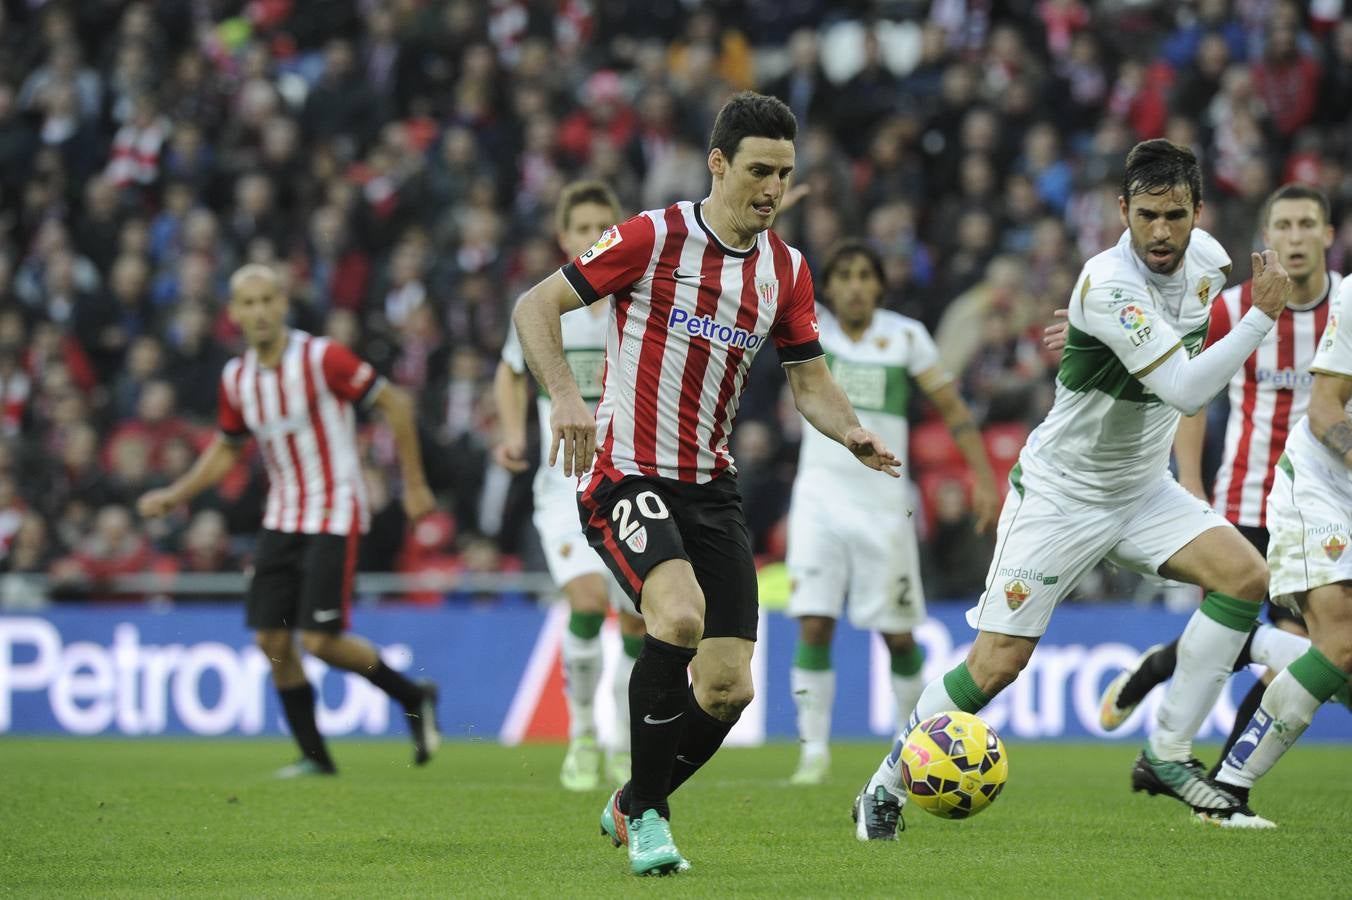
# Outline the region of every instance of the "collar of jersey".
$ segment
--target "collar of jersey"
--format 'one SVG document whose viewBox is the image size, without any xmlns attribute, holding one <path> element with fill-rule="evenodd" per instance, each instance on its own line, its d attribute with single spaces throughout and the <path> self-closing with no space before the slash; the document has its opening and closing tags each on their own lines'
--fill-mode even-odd
<svg viewBox="0 0 1352 900">
<path fill-rule="evenodd" d="M 1307 312 L 1316 308 L 1323 304 L 1331 296 L 1333 285 L 1333 273 L 1326 270 L 1325 277 L 1326 281 L 1325 290 L 1318 298 L 1304 305 L 1299 306 L 1293 305 L 1288 305 L 1287 310 L 1294 312 Z"/>
<path fill-rule="evenodd" d="M 755 252 L 759 244 L 759 235 L 751 247 L 745 250 L 740 250 L 730 247 L 723 242 L 708 225 L 705 221 L 702 214 L 702 206 L 704 201 L 700 201 L 693 204 L 694 217 L 701 228 L 724 254 L 740 258 L 748 258 Z"/>
</svg>

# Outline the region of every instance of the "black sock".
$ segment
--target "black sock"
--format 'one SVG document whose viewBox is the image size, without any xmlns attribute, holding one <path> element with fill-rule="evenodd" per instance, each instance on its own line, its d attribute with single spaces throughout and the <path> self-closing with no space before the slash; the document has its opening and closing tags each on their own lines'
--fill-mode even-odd
<svg viewBox="0 0 1352 900">
<path fill-rule="evenodd" d="M 712 716 L 700 706 L 692 686 L 688 691 L 684 730 L 678 744 L 668 793 L 673 793 L 711 758 L 720 747 L 735 722 L 725 722 Z"/>
<path fill-rule="evenodd" d="M 1208 776 L 1214 779 L 1219 772 L 1221 765 L 1234 745 L 1243 733 L 1255 713 L 1259 708 L 1267 686 L 1261 680 L 1256 682 L 1245 696 L 1237 708 L 1233 727 L 1222 748 L 1217 762 Z"/>
<path fill-rule="evenodd" d="M 625 813 L 632 817 L 641 816 L 648 808 L 656 809 L 665 819 L 670 817 L 667 800 L 674 762 L 687 711 L 686 697 L 688 689 L 687 669 L 696 650 L 672 645 L 647 635 L 644 640 L 644 646 L 632 669 L 629 684 L 632 778 L 625 790 Z"/>
<path fill-rule="evenodd" d="M 407 710 L 416 708 L 421 702 L 423 695 L 421 688 L 403 675 L 389 667 L 381 660 L 374 669 L 363 674 L 369 681 L 399 703 Z"/>
<path fill-rule="evenodd" d="M 333 766 L 324 741 L 318 730 L 315 717 L 315 694 L 308 680 L 297 686 L 278 690 L 284 713 L 294 738 L 304 756 L 325 767 Z"/>
<path fill-rule="evenodd" d="M 1124 709 L 1139 702 L 1157 686 L 1167 680 L 1173 675 L 1176 665 L 1178 641 L 1177 639 L 1165 647 L 1147 656 L 1138 669 L 1125 684 L 1119 696 L 1117 704 L 1119 709 Z"/>
</svg>

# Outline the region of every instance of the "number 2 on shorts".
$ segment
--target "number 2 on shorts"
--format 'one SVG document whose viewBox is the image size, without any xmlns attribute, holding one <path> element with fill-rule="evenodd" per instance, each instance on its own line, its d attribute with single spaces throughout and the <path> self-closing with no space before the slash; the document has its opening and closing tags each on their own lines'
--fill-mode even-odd
<svg viewBox="0 0 1352 900">
<path fill-rule="evenodd" d="M 618 500 L 612 509 L 611 517 L 618 527 L 618 536 L 620 540 L 625 540 L 641 527 L 642 523 L 631 519 L 631 514 L 636 505 L 640 514 L 649 519 L 664 519 L 669 516 L 669 512 L 659 495 L 650 490 L 637 493 L 632 504 L 628 498 Z"/>
</svg>

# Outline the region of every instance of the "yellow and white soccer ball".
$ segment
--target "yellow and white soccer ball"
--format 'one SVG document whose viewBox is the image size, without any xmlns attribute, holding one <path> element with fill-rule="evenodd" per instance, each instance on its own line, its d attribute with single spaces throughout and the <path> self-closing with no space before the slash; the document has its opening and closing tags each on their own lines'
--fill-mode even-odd
<svg viewBox="0 0 1352 900">
<path fill-rule="evenodd" d="M 976 715 L 958 711 L 948 711 L 933 716 L 921 722 L 906 736 L 900 758 L 901 776 L 911 804 L 942 818 L 959 819 L 972 816 L 989 806 L 1001 792 L 1008 778 L 1008 760 L 1004 746 L 996 732 Z"/>
</svg>

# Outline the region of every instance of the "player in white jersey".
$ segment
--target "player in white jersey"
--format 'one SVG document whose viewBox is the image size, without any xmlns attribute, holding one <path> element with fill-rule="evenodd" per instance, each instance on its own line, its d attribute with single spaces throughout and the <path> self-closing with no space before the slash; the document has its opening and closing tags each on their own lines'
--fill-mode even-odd
<svg viewBox="0 0 1352 900">
<path fill-rule="evenodd" d="M 593 702 L 603 674 L 600 634 L 609 602 L 617 607 L 624 651 L 613 671 L 616 723 L 614 744 L 607 748 L 606 775 L 616 785 L 629 779 L 628 679 L 631 668 L 643 645 L 644 623 L 583 534 L 578 516 L 575 479 L 548 465 L 550 400 L 540 387 L 538 405 L 542 457 L 534 479 L 534 521 L 551 576 L 563 592 L 571 611 L 563 640 L 562 657 L 570 722 L 570 742 L 559 777 L 566 790 L 585 791 L 598 787 L 600 756 Z M 527 383 L 525 362 L 515 330 L 511 327 L 493 383 L 503 437 L 494 454 L 497 463 L 513 473 L 526 470 Z M 617 198 L 607 186 L 597 181 L 579 181 L 565 186 L 556 205 L 555 220 L 559 245 L 569 259 L 579 256 L 621 217 Z M 600 398 L 605 359 L 608 304 L 596 304 L 561 317 L 564 353 L 585 402 L 595 404 Z"/>
<path fill-rule="evenodd" d="M 1305 731 L 1319 706 L 1347 685 L 1352 671 L 1352 553 L 1347 552 L 1352 536 L 1352 281 L 1344 280 L 1311 370 L 1315 374 L 1307 417 L 1295 427 L 1279 460 L 1276 478 L 1268 500 L 1270 588 L 1273 601 L 1301 613 L 1308 625 L 1313 646 L 1271 680 L 1256 711 L 1222 764 L 1216 783 L 1247 802 L 1250 788 Z"/>
<path fill-rule="evenodd" d="M 1212 816 L 1252 816 L 1238 799 L 1211 784 L 1191 758 L 1191 740 L 1211 709 L 1261 607 L 1268 576 L 1262 557 L 1226 520 L 1175 482 L 1167 467 L 1179 414 L 1195 414 L 1219 391 L 1272 327 L 1289 294 L 1289 280 L 1272 251 L 1254 258 L 1254 306 L 1226 337 L 1202 352 L 1211 301 L 1224 285 L 1231 263 L 1217 242 L 1194 225 L 1202 204 L 1200 168 L 1191 150 L 1163 139 L 1139 143 L 1127 156 L 1119 206 L 1125 232 L 1118 244 L 1086 262 L 1070 298 L 1068 345 L 1060 363 L 1054 407 L 1030 437 L 1013 471 L 998 526 L 996 551 L 979 604 L 967 613 L 978 633 L 966 661 L 926 687 L 908 725 L 949 709 L 977 713 L 1025 667 L 1057 604 L 1085 574 L 1106 557 L 1131 570 L 1204 586 L 1209 592 L 1181 639 L 1178 670 L 1161 707 L 1156 727 L 1133 770 L 1133 785 L 1176 798 Z M 894 839 L 904 794 L 898 765 L 906 728 L 855 802 L 858 838 Z"/>
<path fill-rule="evenodd" d="M 804 428 L 788 521 L 787 565 L 792 585 L 787 613 L 799 621 L 799 639 L 791 672 L 792 693 L 798 710 L 800 762 L 790 781 L 796 784 L 821 784 L 829 768 L 828 744 L 835 684 L 830 654 L 834 628 L 848 598 L 850 620 L 856 627 L 879 631 L 889 648 L 898 723 L 905 723 L 920 694 L 924 652 L 911 632 L 926 616 L 915 530 L 909 508 L 908 483 L 867 477 L 849 452 L 811 428 Z M 878 307 L 885 287 L 884 268 L 876 252 L 864 241 L 846 240 L 834 246 L 820 274 L 828 309 L 819 306 L 820 340 L 833 374 L 855 408 L 861 423 L 896 448 L 908 446 L 907 415 L 912 381 L 920 388 L 942 414 L 975 477 L 972 502 L 981 533 L 999 512 L 999 493 L 979 432 L 949 373 L 940 365 L 936 346 L 921 322 Z"/>
<path fill-rule="evenodd" d="M 1202 482 L 1202 451 L 1206 428 L 1206 412 L 1181 419 L 1174 445 L 1180 484 L 1199 497 L 1209 500 L 1262 554 L 1268 553 L 1269 535 L 1266 519 L 1266 498 L 1275 478 L 1276 464 L 1293 426 L 1305 417 L 1313 375 L 1308 374 L 1342 277 L 1326 268 L 1326 251 L 1333 241 L 1327 198 L 1314 187 L 1293 183 L 1277 189 L 1265 202 L 1262 223 L 1264 243 L 1273 250 L 1292 280 L 1292 299 L 1262 343 L 1231 380 L 1224 455 L 1211 492 Z M 1305 626 L 1297 614 L 1273 604 L 1268 611 L 1274 625 L 1258 625 L 1235 665 L 1236 672 L 1255 661 L 1270 668 L 1239 703 L 1234 726 L 1221 751 L 1212 776 L 1258 706 L 1268 680 L 1308 648 Z M 1134 668 L 1118 675 L 1107 685 L 1100 703 L 1100 724 L 1108 731 L 1119 727 L 1153 688 L 1173 676 L 1178 642 L 1174 641 L 1145 652 Z M 1224 336 L 1252 305 L 1253 281 L 1226 289 L 1213 305 L 1207 344 Z"/>
<path fill-rule="evenodd" d="M 271 482 L 266 512 L 255 550 L 246 603 L 246 620 L 269 663 L 286 719 L 303 757 L 278 773 L 281 778 L 337 772 L 315 722 L 315 696 L 294 643 L 297 630 L 304 649 L 330 665 L 362 675 L 403 706 L 414 738 L 416 764 L 425 763 L 438 744 L 435 722 L 436 687 L 429 682 L 416 684 L 387 666 L 371 643 L 347 632 L 359 538 L 370 522 L 356 445 L 354 404 L 377 409 L 389 423 L 399 455 L 406 513 L 412 521 L 430 513 L 436 504 L 424 478 L 412 401 L 344 346 L 287 327 L 288 300 L 274 271 L 254 263 L 237 270 L 230 282 L 229 315 L 248 343 L 247 353 L 228 362 L 219 385 L 218 436 L 188 472 L 166 488 L 150 491 L 138 500 L 138 512 L 147 517 L 163 515 L 219 482 L 237 465 L 250 434 L 256 438 Z"/>
</svg>

